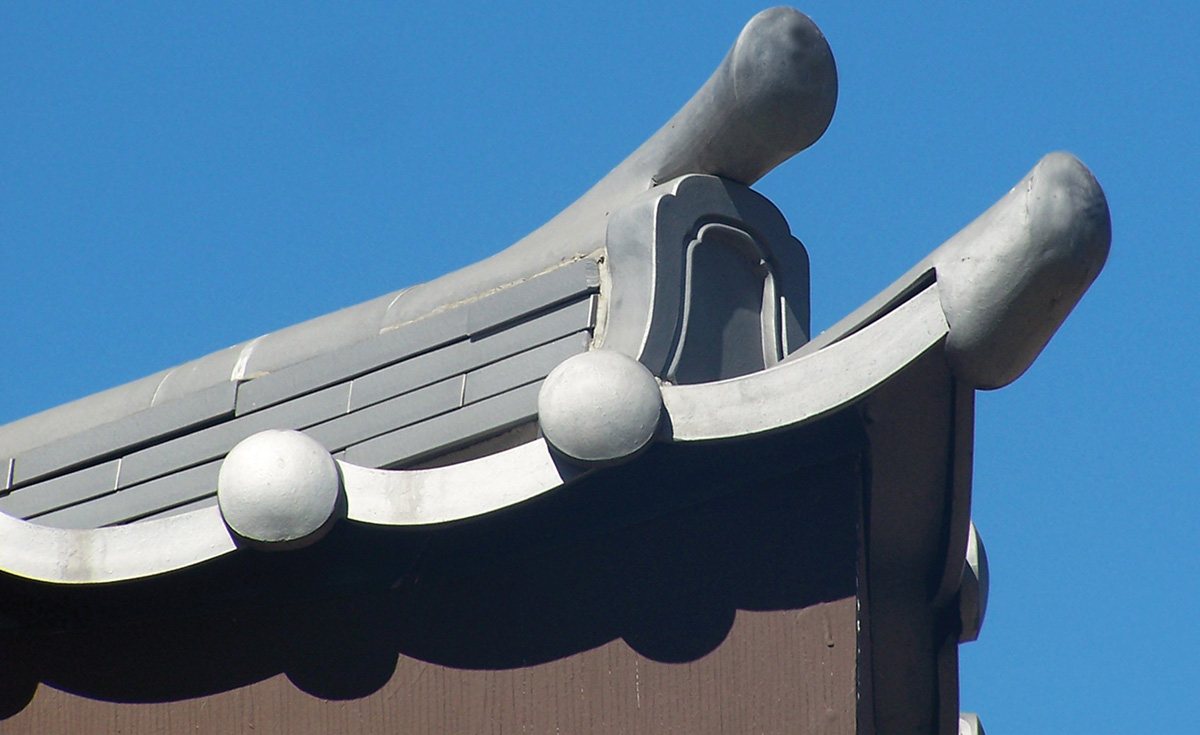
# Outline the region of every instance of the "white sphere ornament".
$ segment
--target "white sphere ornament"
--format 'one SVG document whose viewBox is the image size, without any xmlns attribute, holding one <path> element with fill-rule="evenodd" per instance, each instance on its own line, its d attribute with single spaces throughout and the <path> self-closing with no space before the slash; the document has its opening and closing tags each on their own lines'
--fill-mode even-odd
<svg viewBox="0 0 1200 735">
<path fill-rule="evenodd" d="M 972 520 L 969 525 L 968 541 L 959 598 L 961 623 L 960 642 L 974 641 L 978 638 L 986 613 L 990 581 L 990 576 L 985 548 Z"/>
<path fill-rule="evenodd" d="M 218 502 L 224 522 L 239 537 L 255 547 L 269 549 L 290 549 L 308 545 L 320 539 L 329 529 L 341 504 L 341 477 L 335 461 L 326 449 L 313 439 L 297 431 L 268 430 L 253 435 L 240 442 L 228 453 L 221 466 L 218 479 Z"/>
<path fill-rule="evenodd" d="M 571 357 L 557 366 L 544 381 L 538 396 L 539 425 L 546 439 L 556 450 L 570 458 L 587 463 L 609 462 L 630 457 L 648 444 L 658 429 L 663 404 L 659 385 L 652 373 L 640 363 L 625 354 L 609 350 L 595 350 Z"/>
</svg>

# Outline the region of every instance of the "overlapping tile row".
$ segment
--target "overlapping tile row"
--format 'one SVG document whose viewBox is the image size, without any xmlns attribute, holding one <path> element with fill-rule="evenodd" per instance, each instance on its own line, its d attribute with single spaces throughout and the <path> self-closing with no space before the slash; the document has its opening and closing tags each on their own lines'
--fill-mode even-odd
<svg viewBox="0 0 1200 735">
<path fill-rule="evenodd" d="M 96 528 L 213 504 L 220 459 L 239 441 L 266 428 L 302 429 L 345 460 L 372 467 L 394 467 L 446 451 L 535 418 L 537 389 L 545 375 L 562 360 L 588 348 L 594 323 L 599 279 L 595 261 L 580 260 L 474 300 L 387 330 L 377 336 L 241 382 L 226 382 L 28 450 L 6 460 L 0 456 L 0 511 L 51 526 Z"/>
</svg>

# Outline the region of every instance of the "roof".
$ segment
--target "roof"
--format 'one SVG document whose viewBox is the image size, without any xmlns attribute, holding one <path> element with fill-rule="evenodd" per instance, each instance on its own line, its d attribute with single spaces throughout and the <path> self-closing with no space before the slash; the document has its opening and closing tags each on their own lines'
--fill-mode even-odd
<svg viewBox="0 0 1200 735">
<path fill-rule="evenodd" d="M 836 560 L 871 614 L 855 611 L 875 629 L 854 631 L 868 665 L 874 722 L 882 730 L 910 730 L 908 716 L 948 720 L 931 710 L 956 704 L 942 644 L 975 639 L 987 605 L 987 558 L 970 518 L 974 394 L 1013 382 L 1030 366 L 1104 265 L 1111 235 L 1107 202 L 1087 167 L 1067 154 L 1049 154 L 991 208 L 876 296 L 821 335 L 810 335 L 807 255 L 780 212 L 749 185 L 824 133 L 836 100 L 836 70 L 826 41 L 807 16 L 778 8 L 752 18 L 714 76 L 672 120 L 580 199 L 544 226 L 497 255 L 455 273 L 254 340 L 1 428 L 0 572 L 57 589 L 156 578 L 226 556 L 218 577 L 258 550 L 288 551 L 317 544 L 334 528 L 391 530 L 402 547 L 413 534 L 459 534 L 447 570 L 475 570 L 502 526 L 521 529 L 520 550 L 585 529 L 623 527 L 695 506 L 702 495 L 728 496 L 785 482 L 809 483 L 809 500 L 837 498 L 838 543 L 858 547 Z M 322 564 L 347 564 L 350 533 Z M 489 665 L 515 666 L 529 651 L 517 647 Z M 497 651 L 454 649 L 474 666 Z M 928 712 L 913 714 L 912 689 L 930 696 Z M 544 656 L 579 653 L 588 639 Z"/>
<path fill-rule="evenodd" d="M 828 46 L 816 25 L 795 10 L 775 9 L 754 17 L 711 79 L 669 123 L 562 214 L 506 250 L 464 270 L 236 346 L 159 374 L 0 428 L 0 465 L 7 465 L 0 521 L 17 542 L 0 549 L 0 569 L 58 583 L 102 582 L 158 574 L 244 547 L 313 543 L 336 518 L 379 524 L 434 524 L 484 514 L 569 484 L 581 474 L 633 458 L 649 444 L 731 441 L 796 427 L 849 408 L 928 354 L 939 354 L 962 385 L 988 390 L 1011 382 L 1027 368 L 1098 273 L 1107 255 L 1111 227 L 1103 194 L 1086 167 L 1065 153 L 1048 155 L 1008 195 L 870 302 L 822 335 L 808 339 L 808 258 L 777 209 L 748 185 L 823 134 L 836 102 L 836 70 Z M 330 479 L 312 492 L 329 496 L 305 517 L 280 520 L 295 495 L 272 496 L 272 481 L 257 465 L 309 461 Z"/>
</svg>

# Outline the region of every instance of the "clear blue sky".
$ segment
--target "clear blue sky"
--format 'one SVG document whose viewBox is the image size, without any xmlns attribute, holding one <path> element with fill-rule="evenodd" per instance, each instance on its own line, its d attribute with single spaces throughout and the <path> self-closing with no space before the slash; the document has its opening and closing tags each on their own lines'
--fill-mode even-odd
<svg viewBox="0 0 1200 735">
<path fill-rule="evenodd" d="M 661 125 L 710 75 L 747 19 L 766 5 L 667 1 L 655 3 L 423 4 L 412 3 L 0 4 L 0 346 L 0 422 L 6 422 L 470 263 L 511 243 L 565 206 Z M 802 7 L 825 31 L 840 67 L 840 105 L 827 135 L 756 187 L 779 205 L 812 257 L 814 326 L 821 330 L 883 287 L 997 199 L 1047 152 L 1068 149 L 1090 166 L 1108 193 L 1115 239 L 1106 269 L 1034 367 L 1016 384 L 978 398 L 974 517 L 990 552 L 992 600 L 981 639 L 962 648 L 962 709 L 979 712 L 989 732 L 1199 732 L 1200 505 L 1195 465 L 1200 456 L 1196 218 L 1200 196 L 1200 3 L 850 3 L 816 0 Z"/>
</svg>

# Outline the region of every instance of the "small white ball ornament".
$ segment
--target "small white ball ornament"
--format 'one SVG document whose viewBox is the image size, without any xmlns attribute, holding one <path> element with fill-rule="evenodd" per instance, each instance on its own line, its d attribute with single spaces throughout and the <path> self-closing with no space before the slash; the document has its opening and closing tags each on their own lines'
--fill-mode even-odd
<svg viewBox="0 0 1200 735">
<path fill-rule="evenodd" d="M 586 463 L 611 462 L 630 457 L 647 445 L 656 433 L 662 410 L 662 396 L 657 380 L 642 364 L 622 353 L 608 350 L 595 350 L 571 357 L 560 364 L 550 373 L 541 387 L 538 398 L 539 424 L 546 439 L 556 450 L 570 458 Z"/>
<path fill-rule="evenodd" d="M 328 530 L 335 518 L 342 490 L 341 479 L 336 463 L 326 449 L 313 439 L 297 431 L 268 430 L 253 435 L 240 442 L 228 453 L 221 466 L 218 479 L 218 504 L 226 524 L 236 535 L 253 546 L 266 549 L 288 549 L 306 546 L 320 539 Z"/>
</svg>

